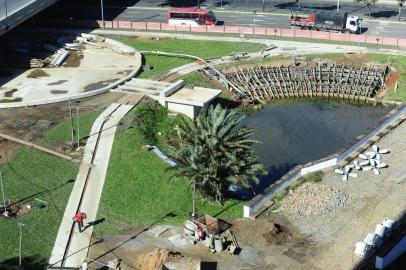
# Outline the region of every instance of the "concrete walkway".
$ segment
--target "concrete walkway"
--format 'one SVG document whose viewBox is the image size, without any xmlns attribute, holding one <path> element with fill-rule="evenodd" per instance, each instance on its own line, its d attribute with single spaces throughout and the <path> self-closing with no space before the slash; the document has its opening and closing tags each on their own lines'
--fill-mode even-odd
<svg viewBox="0 0 406 270">
<path fill-rule="evenodd" d="M 84 150 L 84 154 L 75 183 L 66 208 L 51 255 L 49 262 L 51 266 L 77 267 L 81 264 L 81 260 L 87 258 L 93 227 L 91 226 L 87 227 L 85 231 L 79 234 L 72 218 L 79 210 L 87 214 L 87 218 L 84 224 L 96 221 L 98 207 L 102 192 L 117 125 L 121 119 L 137 104 L 141 101 L 143 95 L 132 95 L 124 97 L 122 104 L 118 103 L 111 104 L 96 120 L 93 125 Z"/>
</svg>

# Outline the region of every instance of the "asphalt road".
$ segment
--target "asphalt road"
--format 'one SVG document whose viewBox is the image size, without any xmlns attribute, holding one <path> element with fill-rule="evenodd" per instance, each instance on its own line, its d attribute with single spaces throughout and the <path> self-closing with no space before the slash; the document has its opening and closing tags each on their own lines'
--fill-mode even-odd
<svg viewBox="0 0 406 270">
<path fill-rule="evenodd" d="M 225 10 L 220 10 L 216 9 L 215 13 L 218 19 L 228 25 L 239 25 L 254 26 L 252 25 L 274 27 L 289 28 L 288 15 L 277 14 L 273 13 L 257 13 L 254 20 L 254 16 L 252 12 L 245 12 Z M 107 3 L 104 7 L 105 20 L 141 21 L 160 22 L 167 22 L 166 8 L 160 7 L 141 7 L 138 5 L 133 5 L 128 7 L 124 6 L 111 6 Z M 62 2 L 53 8 L 51 12 L 47 12 L 44 16 L 56 18 L 60 18 L 67 17 L 75 19 L 100 19 L 101 15 L 100 6 L 96 5 L 82 4 L 68 4 Z M 366 34 L 391 37 L 397 37 L 406 38 L 406 22 L 399 22 L 396 20 L 385 20 L 364 20 L 362 26 Z"/>
</svg>

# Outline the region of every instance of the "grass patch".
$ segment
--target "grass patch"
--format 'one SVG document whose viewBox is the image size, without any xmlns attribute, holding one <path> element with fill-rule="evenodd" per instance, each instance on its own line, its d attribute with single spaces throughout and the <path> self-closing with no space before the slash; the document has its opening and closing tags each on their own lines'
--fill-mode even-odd
<svg viewBox="0 0 406 270">
<path fill-rule="evenodd" d="M 46 143 L 58 143 L 56 144 L 64 143 L 71 140 L 71 123 L 69 117 L 67 119 L 46 133 L 43 139 Z M 80 114 L 79 117 L 80 138 L 83 138 L 89 135 L 92 126 L 94 122 L 104 109 L 99 109 L 92 111 Z M 75 114 L 74 117 L 74 128 L 76 131 L 77 124 Z M 73 137 L 76 139 L 77 134 Z M 76 113 L 75 109 L 73 113 Z"/>
<path fill-rule="evenodd" d="M 250 43 L 238 43 L 218 41 L 205 41 L 189 40 L 167 39 L 143 39 L 124 37 L 113 37 L 118 40 L 141 51 L 159 51 L 194 55 L 205 59 L 216 58 L 236 52 L 255 52 L 260 50 L 263 46 L 262 44 Z M 152 70 L 144 72 L 138 77 L 142 78 L 151 78 L 171 69 L 194 61 L 193 60 L 186 58 L 149 55 L 145 55 L 145 60 L 146 64 L 152 66 Z"/>
<path fill-rule="evenodd" d="M 23 257 L 25 258 L 31 256 L 35 258 L 36 263 L 27 263 L 31 259 L 27 258 L 26 265 L 23 269 L 44 269 L 42 268 L 36 268 L 32 265 L 39 266 L 43 263 L 47 264 L 61 221 L 69 195 L 73 186 L 73 182 L 65 183 L 69 180 L 74 180 L 79 166 L 27 147 L 23 147 L 14 156 L 1 167 L 3 177 L 5 196 L 13 202 L 15 202 L 47 189 L 52 190 L 37 197 L 40 201 L 33 199 L 28 203 L 32 205 L 32 209 L 30 213 L 22 217 L 11 219 L 1 219 L 0 226 L 1 237 L 0 246 L 0 269 L 18 269 L 16 268 L 8 267 L 6 260 L 12 260 L 18 258 L 18 249 L 19 233 L 18 222 L 24 222 Z M 39 204 L 44 204 L 48 207 L 40 209 L 35 206 Z"/>
<path fill-rule="evenodd" d="M 396 91 L 395 93 L 394 91 L 394 87 L 388 90 L 387 94 L 385 98 L 388 100 L 390 100 L 402 102 L 406 101 L 406 56 L 397 56 L 377 54 L 371 54 L 367 56 L 370 61 L 374 61 L 382 63 L 390 63 L 393 65 L 398 67 L 400 77 L 398 81 L 398 87 Z"/>
<path fill-rule="evenodd" d="M 217 88 L 215 84 L 206 77 L 199 72 L 195 71 L 195 72 L 190 73 L 180 78 L 180 79 L 184 80 L 187 84 L 190 84 L 194 86 L 210 88 Z"/>
<path fill-rule="evenodd" d="M 152 152 L 143 150 L 142 146 L 146 144 L 143 136 L 139 128 L 126 129 L 122 127 L 116 134 L 101 202 L 99 208 L 98 217 L 107 219 L 95 228 L 97 234 L 106 233 L 117 233 L 131 226 L 149 225 L 156 222 L 170 224 L 178 224 L 187 219 L 192 206 L 191 192 L 186 180 L 175 181 L 169 181 L 173 171 L 168 171 L 168 165 Z M 242 217 L 242 202 L 230 199 L 224 206 L 214 203 L 209 203 L 198 199 L 197 204 L 198 212 L 213 215 L 219 214 L 218 217 Z M 166 115 L 159 121 L 157 131 L 163 134 L 158 139 L 158 145 L 163 146 L 177 118 Z M 142 105 L 128 114 L 124 121 L 129 122 L 136 116 Z M 174 214 L 163 219 L 169 212 Z"/>
</svg>

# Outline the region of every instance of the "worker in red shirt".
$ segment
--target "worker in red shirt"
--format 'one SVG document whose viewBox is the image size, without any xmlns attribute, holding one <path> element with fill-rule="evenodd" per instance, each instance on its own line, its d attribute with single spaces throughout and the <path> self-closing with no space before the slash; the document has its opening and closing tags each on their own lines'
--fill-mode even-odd
<svg viewBox="0 0 406 270">
<path fill-rule="evenodd" d="M 83 230 L 83 220 L 86 219 L 86 214 L 81 212 L 80 210 L 73 218 L 74 222 L 76 222 L 78 225 L 79 232 L 82 232 Z"/>
</svg>

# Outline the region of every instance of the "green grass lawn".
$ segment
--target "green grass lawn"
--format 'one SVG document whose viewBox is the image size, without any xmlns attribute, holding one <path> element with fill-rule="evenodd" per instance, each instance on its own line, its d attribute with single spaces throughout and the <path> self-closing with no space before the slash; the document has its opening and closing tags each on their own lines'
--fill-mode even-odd
<svg viewBox="0 0 406 270">
<path fill-rule="evenodd" d="M 184 80 L 187 84 L 190 84 L 194 86 L 210 88 L 216 88 L 216 84 L 204 76 L 200 73 L 196 71 L 191 73 L 190 73 L 180 78 L 180 79 Z"/>
<path fill-rule="evenodd" d="M 71 125 L 70 118 L 67 119 L 46 133 L 43 139 L 46 143 L 59 144 L 64 143 L 71 140 Z M 101 113 L 104 109 L 97 109 L 96 110 L 84 113 L 80 113 L 79 118 L 79 133 L 81 139 L 89 135 L 92 126 L 95 120 Z M 74 118 L 74 128 L 76 131 L 77 125 L 76 118 Z M 76 140 L 76 135 L 74 137 Z"/>
<path fill-rule="evenodd" d="M 192 206 L 191 192 L 186 180 L 170 181 L 170 177 L 173 172 L 168 170 L 168 165 L 153 153 L 142 149 L 145 142 L 138 128 L 126 129 L 124 124 L 122 128 L 116 135 L 100 206 L 99 207 L 98 218 L 106 218 L 105 222 L 95 227 L 98 235 L 105 233 L 117 233 L 131 226 L 147 225 L 157 222 L 161 223 L 178 224 L 186 220 Z M 198 212 L 215 215 L 224 210 L 218 217 L 242 217 L 242 202 L 230 200 L 223 206 L 198 200 L 197 205 Z M 159 120 L 158 131 L 163 134 L 159 139 L 158 145 L 162 145 L 173 123 L 177 119 L 166 115 Z M 136 107 L 137 108 L 125 117 L 127 122 L 133 116 L 140 107 Z M 170 213 L 174 213 L 171 217 L 161 218 Z"/>
<path fill-rule="evenodd" d="M 118 40 L 141 51 L 159 51 L 175 53 L 189 54 L 201 57 L 206 59 L 211 58 L 216 58 L 230 54 L 234 52 L 255 52 L 260 50 L 264 46 L 260 44 L 250 43 L 238 43 L 218 41 L 201 41 L 189 40 L 167 39 L 162 39 L 158 40 L 154 39 L 140 39 L 125 37 L 113 37 Z M 170 69 L 192 62 L 192 60 L 185 58 L 169 57 L 163 56 L 145 55 L 146 64 L 153 66 L 152 70 L 144 72 L 139 76 L 142 78 L 150 78 L 160 74 Z"/>
<path fill-rule="evenodd" d="M 21 222 L 25 224 L 24 229 L 24 235 L 22 247 L 24 258 L 32 256 L 39 263 L 27 265 L 22 269 L 44 269 L 39 267 L 44 263 L 46 264 L 50 255 L 61 221 L 69 195 L 73 186 L 73 182 L 67 183 L 68 180 L 74 180 L 79 166 L 33 149 L 24 147 L 14 155 L 1 168 L 3 179 L 6 199 L 15 202 L 42 191 L 50 189 L 50 191 L 38 196 L 36 201 L 33 199 L 28 203 L 32 205 L 32 209 L 30 213 L 19 218 L 7 219 L 0 219 L 0 232 L 1 236 L 0 247 L 0 269 L 18 269 L 8 266 L 17 262 L 18 252 L 19 230 L 18 223 Z M 47 207 L 40 209 L 35 206 L 42 203 Z"/>
</svg>

